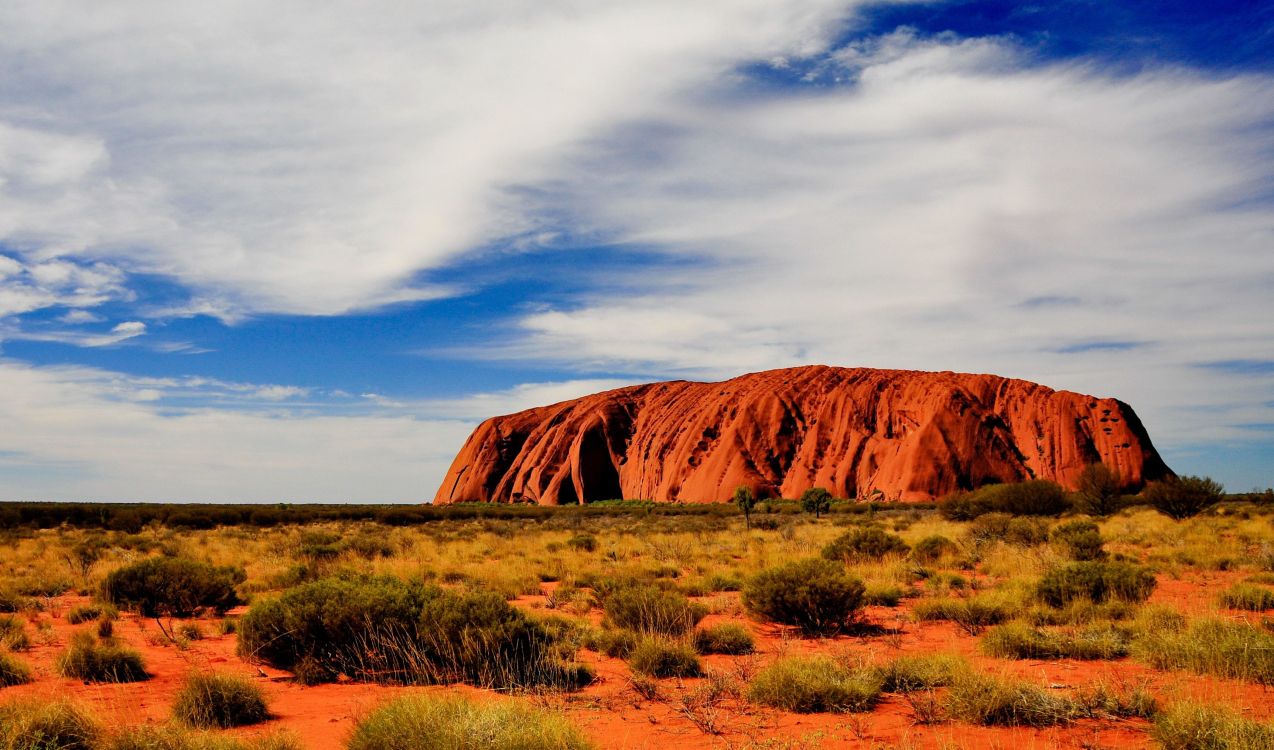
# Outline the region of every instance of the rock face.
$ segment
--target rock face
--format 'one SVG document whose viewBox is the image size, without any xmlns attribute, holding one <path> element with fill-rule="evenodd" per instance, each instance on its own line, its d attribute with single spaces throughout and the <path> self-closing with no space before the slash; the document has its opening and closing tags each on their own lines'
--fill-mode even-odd
<svg viewBox="0 0 1274 750">
<path fill-rule="evenodd" d="M 532 502 L 551 506 L 620 498 L 693 503 L 728 501 L 737 486 L 750 485 L 761 495 L 793 498 L 809 487 L 825 487 L 838 497 L 866 497 L 879 491 L 885 499 L 925 500 L 990 483 L 1046 478 L 1071 488 L 1085 465 L 1103 461 L 1133 487 L 1170 474 L 1131 407 L 1119 401 L 1055 390 L 1029 382 L 987 375 L 810 366 L 748 374 L 719 384 L 678 381 L 628 387 L 486 420 L 475 430 L 453 462 L 433 502 Z"/>
</svg>

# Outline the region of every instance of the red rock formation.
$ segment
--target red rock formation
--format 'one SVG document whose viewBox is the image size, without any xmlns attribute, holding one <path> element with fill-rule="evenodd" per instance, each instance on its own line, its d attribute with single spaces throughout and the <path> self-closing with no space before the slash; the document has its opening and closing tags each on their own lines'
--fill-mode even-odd
<svg viewBox="0 0 1274 750">
<path fill-rule="evenodd" d="M 793 498 L 809 487 L 825 487 L 838 497 L 865 497 L 878 490 L 888 499 L 925 500 L 989 483 L 1047 478 L 1071 488 L 1085 465 L 1104 461 L 1132 486 L 1170 474 L 1131 407 L 1117 400 L 1097 398 L 997 376 L 810 366 L 749 374 L 722 383 L 670 382 L 627 387 L 487 420 L 476 429 L 453 462 L 434 503 L 473 501 L 530 502 L 552 505 L 622 498 L 677 502 L 714 502 L 728 500 L 736 487 L 746 484 L 765 494 Z"/>
</svg>

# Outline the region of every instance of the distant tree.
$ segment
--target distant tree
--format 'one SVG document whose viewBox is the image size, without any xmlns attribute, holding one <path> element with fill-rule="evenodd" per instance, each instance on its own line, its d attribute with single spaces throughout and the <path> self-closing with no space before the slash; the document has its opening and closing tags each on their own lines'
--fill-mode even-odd
<svg viewBox="0 0 1274 750">
<path fill-rule="evenodd" d="M 738 506 L 745 516 L 745 526 L 750 531 L 750 517 L 751 513 L 758 501 L 752 489 L 746 485 L 741 485 L 735 489 L 732 500 Z"/>
<path fill-rule="evenodd" d="M 1161 512 L 1175 519 L 1179 520 L 1193 516 L 1221 500 L 1224 494 L 1223 486 L 1208 477 L 1183 476 L 1152 483 L 1144 490 L 1143 496 L 1150 504 Z"/>
<path fill-rule="evenodd" d="M 1077 510 L 1092 516 L 1107 516 L 1117 512 L 1121 502 L 1122 481 L 1115 471 L 1100 462 L 1085 466 L 1078 479 L 1075 506 Z"/>
<path fill-rule="evenodd" d="M 807 512 L 813 512 L 817 518 L 830 509 L 832 498 L 831 493 L 826 489 L 819 487 L 814 487 L 804 491 L 800 498 L 800 502 L 803 509 Z"/>
</svg>

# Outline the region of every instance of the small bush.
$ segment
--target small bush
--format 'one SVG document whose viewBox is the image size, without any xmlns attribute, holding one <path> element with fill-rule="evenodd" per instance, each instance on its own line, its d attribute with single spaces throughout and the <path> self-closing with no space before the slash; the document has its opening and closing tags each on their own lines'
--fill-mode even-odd
<svg viewBox="0 0 1274 750">
<path fill-rule="evenodd" d="M 709 628 L 700 628 L 696 631 L 694 642 L 696 650 L 703 654 L 715 654 L 738 655 L 751 653 L 754 649 L 754 640 L 750 632 L 742 625 L 735 623 L 721 623 Z"/>
<path fill-rule="evenodd" d="M 902 693 L 931 689 L 948 686 L 959 675 L 969 670 L 968 664 L 961 656 L 950 654 L 932 654 L 917 656 L 906 656 L 897 658 L 880 668 L 883 691 Z"/>
<path fill-rule="evenodd" d="M 873 584 L 866 587 L 864 598 L 864 604 L 887 607 L 897 607 L 906 594 L 901 587 L 891 584 L 887 585 Z"/>
<path fill-rule="evenodd" d="M 57 671 L 64 676 L 89 682 L 120 683 L 143 681 L 148 678 L 141 655 L 135 651 L 110 643 L 98 643 L 90 633 L 81 632 L 74 637 L 68 649 L 57 659 Z"/>
<path fill-rule="evenodd" d="M 1218 483 L 1207 477 L 1185 476 L 1178 478 L 1174 477 L 1149 484 L 1142 493 L 1145 501 L 1169 517 L 1180 520 L 1196 515 L 1224 498 L 1224 488 Z"/>
<path fill-rule="evenodd" d="M 1069 509 L 1069 502 L 1061 486 L 1048 480 L 1031 480 L 1012 484 L 994 484 L 985 486 L 971 493 L 962 493 L 945 498 L 937 505 L 942 516 L 952 520 L 968 521 L 987 513 L 998 512 L 1014 515 L 1051 516 L 1059 515 Z"/>
<path fill-rule="evenodd" d="M 1198 620 L 1182 630 L 1158 629 L 1146 629 L 1133 640 L 1133 656 L 1158 669 L 1183 669 L 1198 673 L 1251 681 L 1265 685 L 1274 685 L 1274 637 L 1247 624 L 1215 620 Z"/>
<path fill-rule="evenodd" d="M 547 628 L 491 592 L 458 592 L 389 577 L 361 579 L 323 579 L 286 590 L 280 597 L 254 603 L 238 624 L 239 655 L 293 672 L 301 683 L 329 682 L 342 673 L 353 679 L 413 683 L 467 682 L 484 687 L 511 687 L 568 683 L 582 674 L 562 662 L 570 657 L 565 644 L 557 644 Z"/>
<path fill-rule="evenodd" d="M 1089 515 L 1102 517 L 1111 515 L 1119 510 L 1123 501 L 1122 496 L 1123 482 L 1113 470 L 1103 464 L 1097 463 L 1085 467 L 1078 478 L 1074 502 L 1076 510 Z"/>
<path fill-rule="evenodd" d="M 846 532 L 835 539 L 823 549 L 822 556 L 826 559 L 848 563 L 880 560 L 889 555 L 906 555 L 911 549 L 900 537 L 888 533 L 877 527 L 867 527 Z"/>
<path fill-rule="evenodd" d="M 1244 583 L 1236 583 L 1219 596 L 1221 605 L 1229 608 L 1260 612 L 1274 609 L 1274 590 L 1260 586 Z"/>
<path fill-rule="evenodd" d="M 1160 743 L 1164 750 L 1266 750 L 1274 747 L 1274 724 L 1246 719 L 1228 708 L 1185 703 L 1178 703 L 1156 715 L 1150 732 L 1152 737 Z"/>
<path fill-rule="evenodd" d="M 0 705 L 0 750 L 94 750 L 101 734 L 101 727 L 88 711 L 75 704 L 65 701 L 47 702 L 25 699 L 10 702 Z"/>
<path fill-rule="evenodd" d="M 112 604 L 148 617 L 189 617 L 205 609 L 221 614 L 240 603 L 234 587 L 246 580 L 246 575 L 242 569 L 230 567 L 216 567 L 200 562 L 183 558 L 158 557 L 146 559 L 112 571 L 103 582 L 103 597 Z"/>
<path fill-rule="evenodd" d="M 1096 524 L 1089 521 L 1075 520 L 1057 526 L 1050 534 L 1051 541 L 1060 548 L 1070 558 L 1077 561 L 1092 561 L 1105 559 L 1104 541 Z"/>
<path fill-rule="evenodd" d="M 807 634 L 832 633 L 844 630 L 853 622 L 863 603 L 865 588 L 861 581 L 845 573 L 841 566 L 824 559 L 807 559 L 763 571 L 751 579 L 745 587 L 742 596 L 743 605 L 756 615 L 777 623 L 796 626 Z"/>
<path fill-rule="evenodd" d="M 399 698 L 384 705 L 359 722 L 347 744 L 348 750 L 417 750 L 421 748 L 445 748 L 449 750 L 591 750 L 593 746 L 584 735 L 564 718 L 535 707 L 514 701 L 476 702 L 457 697 L 416 695 Z"/>
<path fill-rule="evenodd" d="M 23 684 L 31 681 L 32 677 L 30 667 L 22 661 L 12 655 L 0 652 L 0 687 L 6 687 Z"/>
<path fill-rule="evenodd" d="M 799 713 L 841 712 L 859 712 L 872 710 L 879 698 L 885 679 L 875 670 L 849 670 L 826 656 L 790 657 L 780 659 L 758 672 L 749 685 L 748 696 L 751 701 L 784 710 Z"/>
<path fill-rule="evenodd" d="M 70 610 L 66 615 L 67 622 L 72 625 L 76 625 L 96 619 L 102 615 L 104 611 L 103 607 L 92 604 L 79 606 Z"/>
<path fill-rule="evenodd" d="M 1085 599 L 1099 604 L 1113 598 L 1128 602 L 1138 602 L 1146 600 L 1156 587 L 1155 575 L 1146 568 L 1129 563 L 1075 562 L 1049 571 L 1037 585 L 1037 594 L 1041 601 L 1055 607 L 1061 607 L 1079 599 Z"/>
<path fill-rule="evenodd" d="M 702 675 L 702 670 L 697 653 L 689 645 L 660 638 L 644 638 L 634 649 L 628 657 L 629 664 L 635 672 L 656 678 L 683 677 L 696 677 Z"/>
<path fill-rule="evenodd" d="M 950 685 L 944 703 L 947 712 L 951 717 L 972 723 L 991 726 L 1017 726 L 1046 727 L 1069 722 L 1076 717 L 1077 709 L 1072 700 L 1051 693 L 1043 688 L 1028 683 L 972 673 L 965 673 L 956 676 Z"/>
<path fill-rule="evenodd" d="M 566 543 L 569 547 L 583 551 L 590 552 L 594 552 L 598 547 L 598 542 L 594 536 L 586 534 L 581 534 L 569 538 Z"/>
<path fill-rule="evenodd" d="M 30 606 L 30 600 L 9 588 L 0 588 L 0 613 L 16 613 L 22 611 Z"/>
<path fill-rule="evenodd" d="M 639 632 L 672 636 L 680 636 L 689 633 L 707 613 L 703 607 L 692 603 L 681 594 L 651 586 L 632 585 L 620 587 L 608 595 L 602 603 L 607 621 L 620 628 L 628 628 Z"/>
<path fill-rule="evenodd" d="M 953 541 L 942 535 L 931 535 L 920 540 L 912 549 L 912 556 L 918 561 L 924 563 L 935 563 L 945 556 L 954 554 L 958 551 L 958 547 Z"/>
<path fill-rule="evenodd" d="M 981 544 L 1000 542 L 1022 546 L 1033 546 L 1048 540 L 1048 528 L 1045 520 L 1037 518 L 1016 517 L 1007 513 L 993 512 L 979 516 L 972 521 L 969 528 L 969 534 L 974 541 Z"/>
<path fill-rule="evenodd" d="M 1016 659 L 1055 659 L 1066 658 L 1083 660 L 1112 659 L 1126 656 L 1129 650 L 1129 640 L 1126 635 L 1112 628 L 1099 626 L 1080 630 L 1073 634 L 1047 632 L 1018 622 L 999 626 L 987 632 L 981 644 L 984 651 L 991 656 Z"/>
<path fill-rule="evenodd" d="M 226 673 L 196 672 L 188 676 L 175 698 L 173 713 L 177 719 L 189 725 L 200 728 L 228 728 L 259 723 L 269 718 L 264 695 L 259 687 L 246 677 Z"/>
</svg>

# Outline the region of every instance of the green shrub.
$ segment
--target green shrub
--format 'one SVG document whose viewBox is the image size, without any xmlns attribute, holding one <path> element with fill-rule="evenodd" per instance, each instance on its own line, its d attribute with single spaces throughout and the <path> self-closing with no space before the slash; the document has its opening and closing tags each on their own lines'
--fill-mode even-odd
<svg viewBox="0 0 1274 750">
<path fill-rule="evenodd" d="M 1197 673 L 1246 680 L 1266 685 L 1274 685 L 1274 637 L 1248 624 L 1209 619 L 1196 621 L 1182 630 L 1146 628 L 1133 640 L 1133 656 L 1158 669 L 1184 669 Z"/>
<path fill-rule="evenodd" d="M 90 604 L 91 605 L 81 605 L 70 610 L 66 615 L 66 619 L 69 624 L 75 625 L 94 620 L 100 617 L 105 611 L 102 606 Z"/>
<path fill-rule="evenodd" d="M 28 598 L 21 595 L 9 588 L 0 588 L 0 613 L 16 613 L 22 611 L 30 606 L 30 602 Z"/>
<path fill-rule="evenodd" d="M 763 571 L 752 578 L 744 588 L 741 601 L 749 611 L 770 621 L 797 627 L 807 634 L 832 633 L 844 630 L 854 621 L 863 603 L 865 588 L 861 581 L 847 574 L 840 565 L 824 559 L 806 559 Z"/>
<path fill-rule="evenodd" d="M 1061 549 L 1070 558 L 1077 561 L 1092 561 L 1105 559 L 1104 541 L 1096 524 L 1090 521 L 1075 520 L 1058 525 L 1050 534 L 1051 541 Z"/>
<path fill-rule="evenodd" d="M 1226 591 L 1221 594 L 1219 598 L 1221 605 L 1229 608 L 1260 612 L 1274 609 L 1274 590 L 1260 586 L 1244 583 L 1235 583 Z"/>
<path fill-rule="evenodd" d="M 1113 598 L 1128 602 L 1140 602 L 1148 598 L 1156 586 L 1155 575 L 1146 568 L 1128 563 L 1086 562 L 1075 562 L 1048 571 L 1037 586 L 1037 594 L 1040 600 L 1051 606 L 1060 607 L 1079 599 L 1085 599 L 1099 604 Z"/>
<path fill-rule="evenodd" d="M 937 505 L 942 516 L 951 520 L 967 521 L 988 513 L 997 512 L 1015 515 L 1048 516 L 1058 516 L 1069 508 L 1069 502 L 1061 486 L 1048 480 L 1031 480 L 1017 483 L 986 485 L 971 493 L 960 493 L 944 499 Z"/>
<path fill-rule="evenodd" d="M 182 558 L 157 557 L 146 559 L 112 571 L 103 582 L 103 597 L 112 604 L 148 617 L 188 617 L 206 609 L 221 614 L 240 603 L 234 587 L 246 580 L 246 575 L 242 569 L 230 567 L 216 567 L 197 561 Z"/>
<path fill-rule="evenodd" d="M 422 748 L 435 748 L 449 750 L 589 750 L 594 746 L 565 718 L 516 701 L 476 702 L 453 696 L 414 695 L 396 699 L 384 705 L 359 722 L 347 744 L 348 750 L 418 750 Z"/>
<path fill-rule="evenodd" d="M 66 677 L 92 682 L 120 683 L 142 681 L 148 678 L 141 655 L 135 651 L 112 643 L 98 643 L 90 633 L 77 633 L 67 650 L 58 658 L 56 667 L 59 673 Z"/>
<path fill-rule="evenodd" d="M 1185 476 L 1180 478 L 1174 477 L 1149 484 L 1142 493 L 1144 500 L 1161 512 L 1170 517 L 1179 520 L 1194 516 L 1220 501 L 1224 495 L 1224 488 L 1218 483 L 1207 477 Z"/>
<path fill-rule="evenodd" d="M 962 657 L 952 654 L 931 654 L 925 655 L 899 657 L 881 667 L 879 671 L 882 678 L 882 691 L 904 693 L 948 686 L 959 675 L 969 670 L 968 662 Z"/>
<path fill-rule="evenodd" d="M 239 655 L 290 671 L 303 683 L 331 681 L 342 673 L 355 680 L 418 683 L 468 682 L 482 687 L 510 687 L 551 684 L 578 679 L 580 670 L 564 667 L 565 644 L 556 644 L 548 630 L 496 594 L 485 592 L 457 592 L 389 577 L 361 579 L 323 579 L 285 591 L 280 597 L 255 603 L 238 623 Z"/>
<path fill-rule="evenodd" d="M 101 727 L 88 711 L 73 703 L 64 700 L 48 702 L 28 699 L 22 699 L 0 704 L 0 750 L 94 750 L 101 734 Z"/>
<path fill-rule="evenodd" d="M 644 633 L 678 636 L 688 634 L 707 613 L 701 605 L 692 604 L 684 595 L 652 586 L 631 585 L 620 587 L 604 598 L 603 605 L 606 620 L 616 627 L 627 628 Z"/>
<path fill-rule="evenodd" d="M 991 726 L 1018 726 L 1045 727 L 1066 723 L 1076 718 L 1077 708 L 1071 699 L 1053 694 L 1042 688 L 1025 682 L 997 678 L 970 672 L 957 675 L 952 681 L 945 696 L 944 707 L 950 717 L 972 723 Z"/>
<path fill-rule="evenodd" d="M 906 555 L 911 549 L 900 537 L 888 533 L 875 526 L 851 530 L 839 536 L 823 549 L 822 556 L 826 559 L 849 563 L 877 560 L 881 560 L 888 555 Z"/>
<path fill-rule="evenodd" d="M 1274 747 L 1274 724 L 1250 720 L 1227 708 L 1186 703 L 1179 703 L 1155 715 L 1150 734 L 1166 750 L 1267 750 Z"/>
<path fill-rule="evenodd" d="M 662 638 L 651 637 L 642 639 L 629 655 L 628 662 L 635 672 L 657 678 L 682 677 L 696 677 L 702 675 L 702 670 L 697 653 L 692 647 L 686 644 Z"/>
<path fill-rule="evenodd" d="M 918 561 L 924 563 L 935 563 L 945 556 L 954 554 L 958 551 L 958 547 L 953 541 L 942 535 L 933 535 L 920 539 L 912 549 L 912 556 Z"/>
<path fill-rule="evenodd" d="M 784 710 L 800 713 L 871 711 L 878 700 L 884 681 L 878 671 L 869 669 L 851 670 L 824 656 L 782 658 L 758 672 L 749 685 L 748 696 L 751 701 Z"/>
<path fill-rule="evenodd" d="M 985 544 L 998 541 L 1021 546 L 1033 546 L 1048 540 L 1048 526 L 1045 520 L 1038 518 L 1018 517 L 1007 513 L 993 512 L 979 516 L 972 521 L 969 528 L 969 534 L 976 543 Z"/>
<path fill-rule="evenodd" d="M 195 672 L 188 676 L 175 698 L 173 712 L 175 718 L 191 726 L 202 728 L 228 728 L 259 723 L 269 718 L 264 695 L 260 688 L 247 677 L 227 673 Z"/>
<path fill-rule="evenodd" d="M 986 633 L 981 645 L 986 654 L 1003 658 L 1024 659 L 1055 659 L 1066 658 L 1083 660 L 1112 659 L 1126 656 L 1129 650 L 1129 639 L 1125 634 L 1112 628 L 1099 626 L 1082 629 L 1072 634 L 1045 631 L 1020 623 L 1012 623 L 996 627 Z"/>
<path fill-rule="evenodd" d="M 705 577 L 705 587 L 710 592 L 731 592 L 740 591 L 744 585 L 744 580 L 736 574 L 724 573 L 713 573 Z"/>
<path fill-rule="evenodd" d="M 800 497 L 799 501 L 801 508 L 807 512 L 814 513 L 817 518 L 830 509 L 833 498 L 830 492 L 824 488 L 818 487 L 815 487 L 804 490 Z"/>
<path fill-rule="evenodd" d="M 1111 515 L 1119 510 L 1123 502 L 1122 494 L 1123 482 L 1113 470 L 1101 463 L 1086 465 L 1077 480 L 1077 488 L 1074 499 L 1074 504 L 1077 511 L 1089 515 L 1102 517 Z"/>
<path fill-rule="evenodd" d="M 715 654 L 738 655 L 751 653 L 754 649 L 754 640 L 748 629 L 738 623 L 719 623 L 709 628 L 699 628 L 695 633 L 694 643 L 697 651 L 703 654 Z"/>
<path fill-rule="evenodd" d="M 590 552 L 594 552 L 598 547 L 598 542 L 594 536 L 586 534 L 579 534 L 568 539 L 566 543 L 569 547 L 583 551 Z"/>
<path fill-rule="evenodd" d="M 22 661 L 9 654 L 0 652 L 0 687 L 6 687 L 23 684 L 31 681 L 32 677 L 30 667 Z"/>
</svg>

